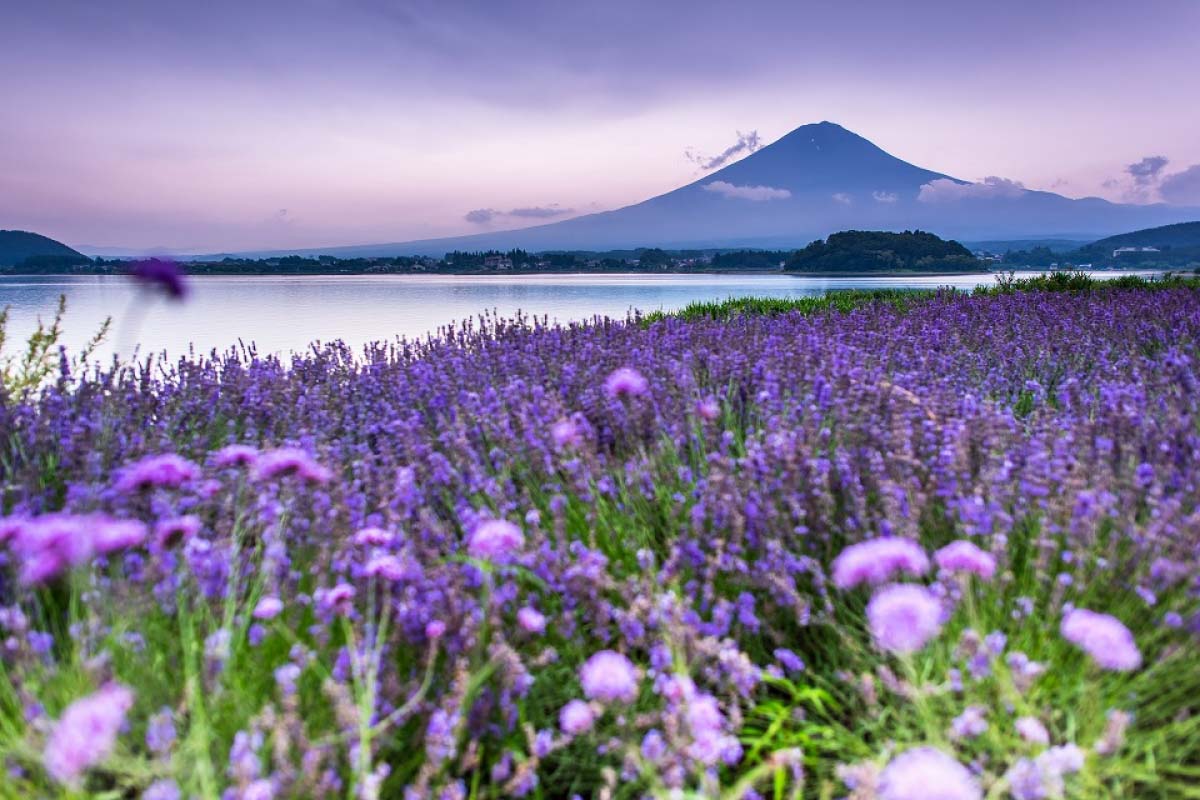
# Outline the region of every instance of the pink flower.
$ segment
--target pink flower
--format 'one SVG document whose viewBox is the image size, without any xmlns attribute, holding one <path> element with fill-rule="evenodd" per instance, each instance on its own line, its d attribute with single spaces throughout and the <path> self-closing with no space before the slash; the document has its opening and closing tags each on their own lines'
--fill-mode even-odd
<svg viewBox="0 0 1200 800">
<path fill-rule="evenodd" d="M 356 592 L 354 587 L 346 583 L 340 583 L 325 592 L 321 600 L 322 606 L 336 614 L 344 616 L 349 615 Z"/>
<path fill-rule="evenodd" d="M 175 454 L 163 454 L 144 458 L 122 470 L 116 484 L 116 489 L 123 493 L 131 493 L 151 488 L 178 488 L 200 477 L 200 470 L 197 465 Z"/>
<path fill-rule="evenodd" d="M 1075 609 L 1064 615 L 1060 628 L 1061 636 L 1084 650 L 1102 667 L 1109 670 L 1126 671 L 1137 669 L 1142 664 L 1142 657 L 1131 632 L 1122 622 L 1113 616 L 1082 609 Z"/>
<path fill-rule="evenodd" d="M 369 527 L 362 529 L 355 533 L 354 538 L 355 544 L 362 546 L 368 546 L 381 547 L 391 544 L 395 537 L 391 532 L 377 527 Z"/>
<path fill-rule="evenodd" d="M 979 800 L 982 796 L 981 788 L 968 769 L 950 755 L 931 747 L 919 747 L 905 751 L 891 760 L 880 775 L 878 796 L 880 800 Z"/>
<path fill-rule="evenodd" d="M 332 477 L 332 473 L 317 462 L 303 450 L 285 447 L 265 452 L 258 457 L 253 467 L 252 475 L 255 480 L 266 481 L 292 475 L 310 483 L 325 483 Z"/>
<path fill-rule="evenodd" d="M 257 448 L 245 445 L 233 444 L 218 450 L 213 459 L 213 463 L 217 468 L 240 467 L 252 467 L 255 463 L 259 454 Z"/>
<path fill-rule="evenodd" d="M 440 620 L 430 620 L 425 627 L 425 633 L 427 638 L 434 641 L 438 640 L 445 634 L 446 626 L 444 622 Z"/>
<path fill-rule="evenodd" d="M 202 525 L 201 521 L 197 517 L 190 515 L 167 519 L 159 521 L 155 526 L 155 542 L 160 549 L 168 549 L 194 537 L 199 531 Z"/>
<path fill-rule="evenodd" d="M 117 736 L 134 701 L 133 693 L 123 686 L 109 685 L 87 697 L 76 701 L 67 707 L 49 735 L 43 756 L 44 766 L 53 779 L 61 783 L 76 786 L 86 769 L 104 761 L 114 749 Z"/>
<path fill-rule="evenodd" d="M 923 648 L 941 629 L 942 606 L 926 587 L 909 584 L 895 584 L 881 589 L 873 596 L 866 609 L 869 627 L 877 644 L 887 651 L 903 654 L 915 652 Z"/>
<path fill-rule="evenodd" d="M 1049 744 L 1049 733 L 1043 724 L 1036 717 L 1026 716 L 1017 719 L 1014 724 L 1015 729 L 1020 736 L 1026 741 L 1044 746 Z"/>
<path fill-rule="evenodd" d="M 603 702 L 633 702 L 638 696 L 638 677 L 634 665 L 623 655 L 611 650 L 603 650 L 592 655 L 579 671 L 585 697 Z"/>
<path fill-rule="evenodd" d="M 941 569 L 951 572 L 962 572 L 974 574 L 986 581 L 990 581 L 994 575 L 996 568 L 996 562 L 994 557 L 971 542 L 964 540 L 957 540 L 936 551 L 934 555 L 934 560 Z"/>
<path fill-rule="evenodd" d="M 96 518 L 92 544 L 96 555 L 106 555 L 117 551 L 139 546 L 147 539 L 147 529 L 144 523 L 134 520 L 108 520 L 101 518 Z"/>
<path fill-rule="evenodd" d="M 696 412 L 698 416 L 707 421 L 714 421 L 719 417 L 721 410 L 720 404 L 714 397 L 709 397 L 698 402 L 696 406 Z"/>
<path fill-rule="evenodd" d="M 613 371 L 606 379 L 604 385 L 604 391 L 611 398 L 619 398 L 629 396 L 642 396 L 648 392 L 649 384 L 646 378 L 637 370 L 627 367 L 622 367 Z"/>
<path fill-rule="evenodd" d="M 564 419 L 554 423 L 550 428 L 551 440 L 557 449 L 578 448 L 583 442 L 583 432 L 574 420 Z"/>
<path fill-rule="evenodd" d="M 561 727 L 564 732 L 572 736 L 578 735 L 590 730 L 594 722 L 594 714 L 590 706 L 582 700 L 575 699 L 570 701 L 561 709 L 559 717 Z"/>
<path fill-rule="evenodd" d="M 394 555 L 386 554 L 373 557 L 367 564 L 364 570 L 365 574 L 373 577 L 377 576 L 392 582 L 401 580 L 406 573 L 405 565 Z"/>
<path fill-rule="evenodd" d="M 470 556 L 477 559 L 503 563 L 509 562 L 517 551 L 521 549 L 524 543 L 523 534 L 517 526 L 505 520 L 491 519 L 479 524 L 470 537 L 467 548 Z"/>
<path fill-rule="evenodd" d="M 547 622 L 546 617 L 535 609 L 531 607 L 523 607 L 517 613 L 517 621 L 521 628 L 528 632 L 539 634 L 545 631 Z"/>
<path fill-rule="evenodd" d="M 899 572 L 915 577 L 923 575 L 929 570 L 929 560 L 923 549 L 914 541 L 898 537 L 880 537 L 846 547 L 834 561 L 832 566 L 833 580 L 837 587 L 844 590 L 852 588 L 862 583 L 877 585 L 892 579 Z"/>
</svg>

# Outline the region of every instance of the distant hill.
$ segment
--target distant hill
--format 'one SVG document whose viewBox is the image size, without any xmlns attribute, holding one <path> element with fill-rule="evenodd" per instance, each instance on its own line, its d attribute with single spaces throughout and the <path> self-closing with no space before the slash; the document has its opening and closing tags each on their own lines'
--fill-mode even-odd
<svg viewBox="0 0 1200 800">
<path fill-rule="evenodd" d="M 1200 247 L 1200 221 L 1192 221 L 1135 231 L 1110 237 L 1092 243 L 1087 247 L 1110 251 L 1123 247 L 1152 247 L 1165 248 L 1188 247 Z"/>
<path fill-rule="evenodd" d="M 1200 220 L 1139 230 L 1112 236 L 1066 251 L 1049 247 L 1036 243 L 1030 248 L 1012 249 L 1004 254 L 1004 263 L 1011 266 L 1031 266 L 1036 267 L 1078 265 L 1126 268 L 1197 269 L 1200 265 Z"/>
<path fill-rule="evenodd" d="M 736 162 L 674 190 L 627 207 L 528 228 L 441 239 L 256 253 L 259 258 L 290 254 L 327 255 L 344 258 L 406 255 L 441 256 L 450 251 L 486 251 L 611 250 L 641 247 L 793 250 L 839 230 L 899 231 L 921 229 L 963 241 L 1065 238 L 1086 241 L 1118 232 L 1200 218 L 1200 208 L 1115 204 L 1099 198 L 1070 199 L 1050 192 L 1028 190 L 1017 183 L 992 177 L 976 184 L 914 165 L 890 154 L 868 140 L 830 121 L 801 126 L 773 143 Z"/>
<path fill-rule="evenodd" d="M 955 241 L 948 241 L 930 233 L 919 231 L 896 233 L 876 231 L 845 231 L 833 234 L 823 241 L 818 240 L 793 254 L 786 264 L 785 270 L 806 273 L 837 272 L 954 272 L 977 271 L 982 265 L 963 245 Z"/>
<path fill-rule="evenodd" d="M 0 230 L 0 269 L 53 263 L 64 264 L 78 264 L 87 263 L 90 259 L 77 251 L 57 241 L 38 234 L 24 231 Z"/>
</svg>

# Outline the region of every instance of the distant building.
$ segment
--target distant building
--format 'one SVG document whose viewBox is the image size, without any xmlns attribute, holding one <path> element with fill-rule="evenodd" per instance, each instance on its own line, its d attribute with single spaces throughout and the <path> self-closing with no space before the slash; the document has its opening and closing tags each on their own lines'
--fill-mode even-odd
<svg viewBox="0 0 1200 800">
<path fill-rule="evenodd" d="M 1160 252 L 1158 248 L 1146 246 L 1148 247 L 1124 247 L 1118 248 L 1113 251 L 1112 258 L 1118 258 L 1123 254 L 1134 253 Z"/>
<path fill-rule="evenodd" d="M 484 269 L 505 270 L 511 270 L 513 266 L 513 262 L 509 257 L 502 255 L 489 255 L 484 257 L 483 263 Z"/>
</svg>

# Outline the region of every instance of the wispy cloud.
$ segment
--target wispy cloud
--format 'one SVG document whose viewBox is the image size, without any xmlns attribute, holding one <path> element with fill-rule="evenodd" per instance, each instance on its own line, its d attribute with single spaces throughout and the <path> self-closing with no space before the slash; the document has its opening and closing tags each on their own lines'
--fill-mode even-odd
<svg viewBox="0 0 1200 800">
<path fill-rule="evenodd" d="M 989 199 L 1018 197 L 1027 191 L 1021 182 L 995 176 L 989 176 L 976 183 L 959 183 L 951 179 L 941 178 L 922 185 L 918 197 L 918 201 L 928 203 L 957 202 L 968 199 Z"/>
<path fill-rule="evenodd" d="M 851 205 L 853 201 L 851 195 L 840 192 L 832 194 L 832 199 L 836 202 L 842 205 Z"/>
<path fill-rule="evenodd" d="M 714 192 L 728 198 L 742 199 L 757 202 L 761 202 L 780 199 L 786 199 L 791 197 L 791 192 L 786 189 L 757 185 L 735 185 L 725 181 L 713 181 L 703 186 L 704 191 Z"/>
<path fill-rule="evenodd" d="M 1136 186 L 1149 186 L 1157 182 L 1163 170 L 1169 162 L 1165 156 L 1147 156 L 1137 162 L 1126 167 L 1124 171 L 1132 177 Z"/>
<path fill-rule="evenodd" d="M 464 215 L 464 220 L 471 223 L 483 225 L 491 223 L 500 217 L 512 217 L 528 219 L 547 219 L 575 213 L 573 208 L 563 208 L 555 204 L 548 206 L 519 207 L 507 211 L 490 208 L 483 208 L 471 210 Z"/>
<path fill-rule="evenodd" d="M 715 156 L 705 156 L 689 149 L 685 153 L 685 158 L 699 166 L 702 170 L 709 171 L 723 166 L 736 156 L 743 153 L 750 154 L 756 151 L 762 147 L 762 141 L 757 131 L 753 130 L 746 134 L 737 131 L 737 141 Z"/>
<path fill-rule="evenodd" d="M 898 199 L 898 195 L 894 192 L 878 191 L 879 190 L 872 192 L 872 196 L 875 201 L 879 203 L 890 204 L 896 203 Z"/>
</svg>

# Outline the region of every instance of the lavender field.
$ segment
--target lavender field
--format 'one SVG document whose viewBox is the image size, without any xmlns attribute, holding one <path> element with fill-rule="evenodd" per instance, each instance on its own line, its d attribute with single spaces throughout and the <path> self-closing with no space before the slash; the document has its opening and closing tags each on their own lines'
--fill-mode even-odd
<svg viewBox="0 0 1200 800">
<path fill-rule="evenodd" d="M 1200 797 L 1200 290 L 1182 280 L 1135 286 L 1045 292 L 1034 285 L 768 313 L 687 314 L 552 327 L 522 318 L 463 325 L 427 341 L 324 347 L 285 360 L 248 354 L 61 371 L 47 386 L 0 397 L 0 758 L 0 797 L 268 800 L 272 798 L 839 798 L 893 800 Z"/>
</svg>

